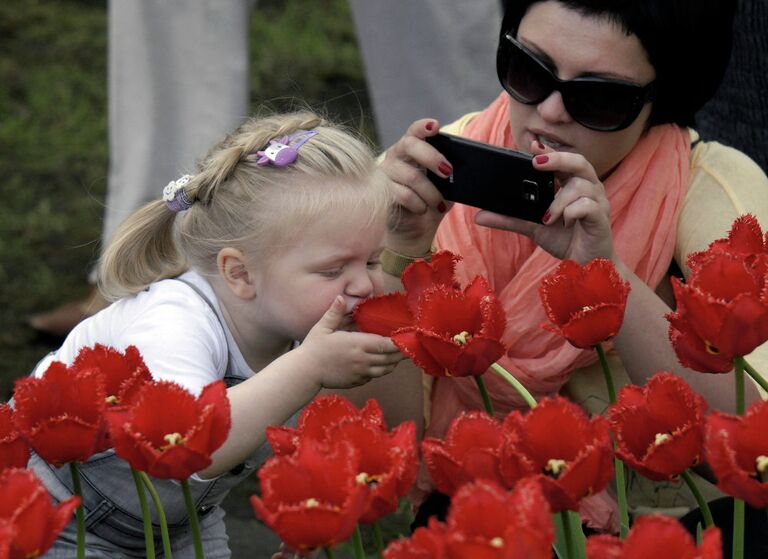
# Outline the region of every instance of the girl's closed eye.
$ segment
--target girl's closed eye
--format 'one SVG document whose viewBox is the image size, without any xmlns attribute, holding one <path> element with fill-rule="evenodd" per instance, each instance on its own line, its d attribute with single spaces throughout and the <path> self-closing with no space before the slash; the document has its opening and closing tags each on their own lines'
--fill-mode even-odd
<svg viewBox="0 0 768 559">
<path fill-rule="evenodd" d="M 338 267 L 319 271 L 320 276 L 331 278 L 335 278 L 341 275 L 343 271 L 343 267 Z"/>
<path fill-rule="evenodd" d="M 376 269 L 381 266 L 381 264 L 380 260 L 377 256 L 376 258 L 369 259 L 366 265 L 370 269 Z"/>
</svg>

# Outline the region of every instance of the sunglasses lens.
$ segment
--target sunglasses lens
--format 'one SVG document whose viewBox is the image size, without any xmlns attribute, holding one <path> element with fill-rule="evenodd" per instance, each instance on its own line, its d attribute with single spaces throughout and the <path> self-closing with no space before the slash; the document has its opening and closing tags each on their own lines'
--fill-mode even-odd
<svg viewBox="0 0 768 559">
<path fill-rule="evenodd" d="M 607 131 L 614 131 L 624 128 L 633 122 L 642 108 L 642 91 L 639 87 L 627 84 L 602 81 L 575 81 L 567 84 L 563 93 L 563 101 L 566 109 L 573 119 L 586 127 L 596 130 Z"/>
<path fill-rule="evenodd" d="M 497 59 L 497 72 L 502 85 L 509 94 L 518 101 L 525 104 L 536 104 L 547 98 L 553 90 L 553 80 L 544 68 L 526 52 L 510 41 L 503 41 Z"/>
</svg>

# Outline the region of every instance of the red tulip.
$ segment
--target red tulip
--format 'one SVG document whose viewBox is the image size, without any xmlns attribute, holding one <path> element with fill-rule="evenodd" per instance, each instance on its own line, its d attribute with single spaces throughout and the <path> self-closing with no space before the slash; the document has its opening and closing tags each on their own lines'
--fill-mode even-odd
<svg viewBox="0 0 768 559">
<path fill-rule="evenodd" d="M 302 551 L 323 546 L 331 546 L 350 537 L 366 505 L 368 491 L 366 485 L 355 480 L 359 469 L 359 458 L 355 449 L 346 444 L 339 444 L 329 451 L 314 441 L 308 440 L 301 444 L 295 454 L 271 457 L 258 472 L 263 496 L 252 496 L 251 501 L 255 514 L 281 538 L 291 548 Z"/>
<path fill-rule="evenodd" d="M 746 214 L 737 218 L 733 223 L 727 237 L 713 241 L 706 250 L 690 254 L 687 260 L 689 267 L 693 269 L 697 267 L 703 258 L 705 261 L 709 254 L 717 252 L 726 252 L 743 258 L 749 261 L 750 265 L 754 264 L 760 267 L 765 265 L 760 255 L 768 255 L 768 230 L 765 237 L 756 218 L 750 214 Z"/>
<path fill-rule="evenodd" d="M 364 301 L 355 308 L 355 317 L 361 330 L 390 336 L 399 349 L 427 373 L 434 376 L 476 376 L 484 373 L 506 350 L 501 340 L 506 324 L 503 307 L 484 278 L 476 277 L 464 290 L 460 290 L 452 279 L 457 256 L 445 251 L 434 255 L 432 263 L 417 262 L 408 267 L 403 274 L 403 283 L 407 292 L 385 295 Z"/>
<path fill-rule="evenodd" d="M 768 339 L 768 303 L 766 275 L 742 256 L 720 251 L 700 257 L 686 285 L 673 277 L 672 284 L 677 304 L 677 310 L 667 315 L 670 326 L 670 338 L 679 360 L 685 366 L 703 372 L 723 373 L 731 370 L 734 356 L 745 356 Z"/>
<path fill-rule="evenodd" d="M 302 412 L 297 429 L 282 427 L 268 427 L 267 432 L 268 439 L 276 454 L 292 453 L 306 440 L 312 440 L 327 449 L 340 443 L 349 445 L 355 449 L 359 457 L 356 479 L 370 488 L 369 503 L 359 522 L 370 523 L 397 510 L 400 497 L 404 496 L 414 483 L 418 469 L 418 453 L 415 422 L 406 421 L 388 433 L 381 409 L 375 400 L 369 400 L 363 409 L 359 410 L 349 401 L 338 395 L 317 397 Z"/>
<path fill-rule="evenodd" d="M 74 511 L 80 503 L 80 497 L 73 497 L 55 506 L 47 490 L 31 470 L 11 468 L 0 473 L 0 521 L 10 522 L 13 539 L 10 545 L 10 558 L 15 559 L 35 558 L 45 553 L 57 539 L 59 534 L 72 518 Z"/>
<path fill-rule="evenodd" d="M 639 517 L 635 522 L 625 541 L 611 535 L 600 535 L 590 536 L 587 540 L 587 559 L 647 559 L 653 557 L 683 559 L 722 559 L 722 552 L 720 530 L 714 526 L 702 531 L 702 541 L 698 549 L 692 537 L 676 519 L 669 516 L 656 514 Z"/>
<path fill-rule="evenodd" d="M 723 492 L 745 501 L 755 508 L 768 508 L 768 432 L 765 427 L 768 423 L 768 402 L 762 401 L 750 406 L 743 417 L 714 411 L 707 417 L 705 445 L 706 458 L 718 481 L 717 486 Z"/>
<path fill-rule="evenodd" d="M 501 422 L 492 418 L 485 412 L 464 412 L 456 417 L 450 425 L 444 440 L 433 438 L 425 438 L 421 444 L 424 463 L 438 491 L 452 496 L 460 487 L 469 482 L 481 479 L 489 480 L 504 486 L 504 481 L 499 468 L 502 444 L 504 439 Z"/>
<path fill-rule="evenodd" d="M 13 422 L 14 410 L 7 404 L 0 404 L 0 472 L 6 468 L 22 468 L 26 467 L 30 454 L 29 446 L 26 442 L 20 435 Z"/>
<path fill-rule="evenodd" d="M 627 464 L 649 479 L 659 481 L 675 478 L 691 466 L 699 462 L 703 451 L 704 431 L 704 417 L 707 407 L 706 401 L 689 387 L 682 379 L 666 372 L 659 372 L 650 379 L 644 388 L 629 384 L 622 388 L 615 404 L 610 407 L 607 415 L 616 443 L 616 454 Z"/>
<path fill-rule="evenodd" d="M 577 348 L 589 348 L 611 339 L 618 333 L 623 321 L 630 285 L 620 277 L 611 261 L 598 257 L 583 266 L 572 260 L 565 260 L 550 274 L 543 279 L 539 291 L 545 312 L 552 323 L 541 325 L 546 329 L 561 335 Z"/>
<path fill-rule="evenodd" d="M 400 538 L 389 543 L 383 554 L 384 559 L 442 559 L 447 558 L 445 547 L 445 539 L 447 532 L 445 525 L 439 522 L 435 517 L 431 517 L 427 527 L 418 527 L 409 538 Z"/>
<path fill-rule="evenodd" d="M 514 559 L 551 559 L 554 539 L 554 529 L 548 504 L 538 483 L 531 478 L 519 482 L 512 492 L 507 492 L 497 485 L 483 481 L 468 484 L 458 490 L 453 499 L 446 521 L 447 529 L 446 542 L 447 556 L 453 558 L 491 559 L 495 558 Z"/>
<path fill-rule="evenodd" d="M 299 416 L 296 428 L 281 426 L 268 426 L 266 432 L 267 439 L 274 453 L 278 455 L 294 453 L 301 440 L 309 438 L 319 441 L 326 441 L 328 437 L 327 432 L 329 426 L 345 421 L 351 421 L 360 420 L 383 431 L 387 431 L 383 413 L 375 399 L 368 400 L 362 409 L 358 409 L 350 400 L 338 395 L 328 395 L 315 398 L 304 408 Z"/>
<path fill-rule="evenodd" d="M 9 519 L 0 519 L 0 559 L 9 559 L 10 555 L 10 547 L 13 541 L 15 534 L 15 528 Z"/>
<path fill-rule="evenodd" d="M 511 412 L 504 421 L 504 427 L 506 439 L 502 450 L 501 471 L 509 487 L 524 477 L 534 476 L 541 484 L 553 512 L 568 510 L 576 511 L 582 498 L 602 490 L 613 476 L 613 451 L 606 420 L 599 416 L 589 419 L 581 407 L 559 396 L 542 400 L 526 414 L 516 411 Z"/>
<path fill-rule="evenodd" d="M 153 379 L 138 349 L 132 345 L 127 347 L 124 353 L 101 344 L 96 344 L 95 346 L 82 348 L 76 357 L 71 368 L 77 371 L 92 369 L 98 370 L 104 377 L 106 396 L 108 405 L 125 405 L 132 402 L 143 384 Z"/>
<path fill-rule="evenodd" d="M 133 468 L 161 479 L 185 480 L 194 473 L 211 465 L 211 454 L 225 442 L 231 426 L 230 408 L 224 383 L 220 380 L 207 385 L 197 399 L 189 391 L 172 382 L 160 381 L 145 384 L 133 405 L 119 407 L 107 413 L 110 433 L 117 455 L 129 462 Z"/>
<path fill-rule="evenodd" d="M 104 429 L 103 414 L 106 407 L 104 381 L 95 370 L 73 371 L 60 362 L 52 362 L 41 378 L 26 377 L 16 381 L 14 395 L 16 410 L 14 421 L 18 430 L 28 443 L 44 460 L 57 466 L 74 461 L 85 462 L 98 448 Z"/>
</svg>

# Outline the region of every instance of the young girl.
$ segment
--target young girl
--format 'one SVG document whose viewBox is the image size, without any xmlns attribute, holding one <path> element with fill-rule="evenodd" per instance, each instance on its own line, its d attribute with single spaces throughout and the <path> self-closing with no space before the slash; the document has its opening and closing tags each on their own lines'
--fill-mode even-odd
<svg viewBox="0 0 768 559">
<path fill-rule="evenodd" d="M 403 357 L 388 338 L 352 331 L 351 311 L 357 303 L 378 291 L 382 277 L 378 260 L 392 198 L 387 178 L 377 169 L 371 152 L 360 140 L 308 112 L 248 120 L 206 155 L 196 174 L 169 183 L 159 200 L 149 203 L 125 221 L 100 262 L 101 289 L 116 303 L 74 328 L 60 349 L 40 362 L 34 374 L 41 375 L 53 359 L 70 364 L 81 348 L 99 343 L 121 349 L 131 344 L 138 347 L 155 379 L 173 380 L 195 393 L 217 378 L 227 382 L 233 427 L 224 445 L 214 453 L 212 466 L 192 477 L 207 558 L 230 557 L 220 503 L 230 488 L 254 471 L 265 456 L 265 427 L 287 421 L 322 389 L 350 388 L 389 374 Z M 143 526 L 129 466 L 110 450 L 95 456 L 81 467 L 89 557 L 142 557 L 144 552 Z M 193 556 L 182 493 L 175 481 L 153 480 L 163 500 L 176 559 Z M 419 398 L 401 396 L 407 386 L 394 376 L 372 383 L 360 398 L 375 394 L 386 408 L 388 397 L 397 400 L 396 421 L 420 410 Z M 35 456 L 30 463 L 57 500 L 70 497 L 72 485 L 67 468 L 56 469 Z M 71 523 L 46 557 L 74 557 L 75 529 Z M 418 375 L 411 376 L 412 394 L 420 393 Z"/>
</svg>

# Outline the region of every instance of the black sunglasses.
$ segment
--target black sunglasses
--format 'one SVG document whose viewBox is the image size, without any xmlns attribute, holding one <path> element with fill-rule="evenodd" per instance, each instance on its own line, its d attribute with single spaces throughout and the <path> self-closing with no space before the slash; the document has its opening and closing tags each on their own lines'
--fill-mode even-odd
<svg viewBox="0 0 768 559">
<path fill-rule="evenodd" d="M 509 33 L 504 33 L 501 38 L 497 54 L 497 71 L 499 79 L 505 90 L 516 100 L 524 104 L 535 105 L 545 100 L 555 90 L 561 93 L 565 109 L 576 122 L 590 129 L 600 131 L 616 131 L 624 129 L 634 122 L 645 104 L 653 99 L 653 82 L 645 86 L 626 81 L 593 77 L 582 77 L 569 80 L 562 80 L 555 76 L 548 66 Z"/>
</svg>

